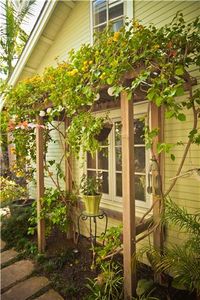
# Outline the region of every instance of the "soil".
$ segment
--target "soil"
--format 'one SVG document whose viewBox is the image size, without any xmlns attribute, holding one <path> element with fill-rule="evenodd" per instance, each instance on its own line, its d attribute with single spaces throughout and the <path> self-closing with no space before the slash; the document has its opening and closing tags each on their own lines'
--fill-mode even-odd
<svg viewBox="0 0 200 300">
<path fill-rule="evenodd" d="M 57 290 L 66 300 L 81 300 L 85 299 L 89 291 L 86 286 L 89 277 L 91 279 L 97 277 L 98 270 L 91 270 L 92 260 L 91 242 L 87 238 L 81 237 L 79 238 L 78 246 L 71 240 L 67 240 L 66 236 L 56 231 L 47 241 L 46 255 L 44 261 L 38 263 L 38 272 L 47 276 L 52 282 L 53 288 Z M 150 296 L 162 300 L 195 300 L 196 298 L 194 293 L 192 294 L 185 291 L 177 290 L 171 287 L 171 280 L 168 276 L 163 279 L 163 285 L 155 285 L 155 289 Z M 139 264 L 137 272 L 137 279 L 153 279 L 153 274 L 151 268 L 143 264 Z M 122 263 L 122 257 L 120 256 L 116 259 Z"/>
<path fill-rule="evenodd" d="M 86 286 L 89 277 L 91 280 L 97 276 L 97 270 L 91 270 L 92 261 L 92 257 L 91 244 L 89 240 L 81 236 L 77 245 L 71 240 L 67 239 L 65 235 L 58 232 L 47 240 L 47 246 L 45 258 L 43 261 L 39 261 L 38 266 L 38 271 L 40 274 L 42 273 L 48 277 L 52 282 L 53 287 L 62 295 L 64 299 L 71 300 L 75 300 L 84 299 L 88 293 L 88 289 Z"/>
</svg>

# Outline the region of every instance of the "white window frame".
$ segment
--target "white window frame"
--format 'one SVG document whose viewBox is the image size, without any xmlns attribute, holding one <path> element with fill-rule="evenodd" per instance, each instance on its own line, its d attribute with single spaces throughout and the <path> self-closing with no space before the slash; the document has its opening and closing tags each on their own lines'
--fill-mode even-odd
<svg viewBox="0 0 200 300">
<path fill-rule="evenodd" d="M 112 21 L 116 20 L 122 17 L 123 17 L 124 21 L 127 16 L 130 19 L 134 18 L 133 17 L 133 0 L 121 0 L 122 3 L 124 3 L 124 11 L 123 15 L 120 16 L 115 18 L 116 19 L 112 19 Z M 94 32 L 94 28 L 93 11 L 93 0 L 90 0 L 90 41 L 92 45 L 94 41 L 94 35 L 93 37 Z M 109 21 L 108 19 L 108 15 L 107 13 L 107 18 L 106 22 L 103 22 L 108 25 Z M 108 3 L 107 5 L 107 10 L 108 8 Z M 107 4 L 108 2 L 108 0 L 107 0 Z"/>
<path fill-rule="evenodd" d="M 123 197 L 116 196 L 116 186 L 115 153 L 115 142 L 114 127 L 108 137 L 109 146 L 108 147 L 109 158 L 108 161 L 108 171 L 109 177 L 108 181 L 109 187 L 109 194 L 103 194 L 101 204 L 105 207 L 116 208 L 117 210 L 121 210 L 123 203 Z M 141 117 L 147 115 L 147 108 L 148 104 L 146 100 L 145 102 L 142 102 L 134 104 L 134 118 L 136 119 Z M 146 190 L 146 201 L 135 200 L 137 211 L 141 211 L 141 213 L 145 211 L 150 207 L 152 202 L 151 195 L 147 193 L 147 188 Z M 114 122 L 121 121 L 121 109 L 113 109 L 109 111 L 109 115 L 110 119 Z M 145 154 L 145 158 L 146 164 L 145 162 L 146 182 L 146 188 L 148 185 L 148 175 L 150 163 L 150 151 L 146 149 Z M 87 158 L 84 165 L 84 173 L 91 169 L 87 167 Z M 100 116 L 105 115 L 105 111 L 95 113 L 95 115 Z M 138 173 L 140 172 L 135 172 Z"/>
</svg>

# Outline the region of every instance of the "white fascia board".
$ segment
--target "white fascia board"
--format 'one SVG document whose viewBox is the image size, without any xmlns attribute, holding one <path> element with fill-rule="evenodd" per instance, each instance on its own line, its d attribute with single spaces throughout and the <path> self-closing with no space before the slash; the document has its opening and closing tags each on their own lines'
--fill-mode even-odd
<svg viewBox="0 0 200 300">
<path fill-rule="evenodd" d="M 59 0 L 48 0 L 48 1 L 41 14 L 38 21 L 35 26 L 28 40 L 16 66 L 8 82 L 9 84 L 14 86 L 16 83 L 25 65 L 41 35 L 58 1 Z"/>
</svg>

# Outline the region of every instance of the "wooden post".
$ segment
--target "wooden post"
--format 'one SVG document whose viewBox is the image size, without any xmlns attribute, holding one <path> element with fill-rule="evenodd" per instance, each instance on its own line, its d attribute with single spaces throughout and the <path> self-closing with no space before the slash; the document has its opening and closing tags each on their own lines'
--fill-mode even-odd
<svg viewBox="0 0 200 300">
<path fill-rule="evenodd" d="M 163 126 L 162 121 L 163 111 L 159 108 L 153 103 L 151 103 L 151 129 L 159 128 L 159 132 L 158 136 L 154 139 L 153 144 L 152 151 L 154 155 L 152 165 L 152 176 L 153 202 L 157 202 L 156 203 L 153 208 L 153 219 L 155 224 L 160 221 L 160 215 L 162 196 L 162 176 L 161 176 L 163 172 L 163 156 L 158 156 L 157 153 L 157 146 L 158 142 L 161 142 L 163 138 Z M 154 246 L 156 249 L 160 249 L 161 254 L 162 253 L 164 244 L 164 238 L 163 233 L 162 226 L 161 223 L 153 233 L 153 242 Z M 161 283 L 161 278 L 160 274 L 155 274 L 155 281 Z"/>
<path fill-rule="evenodd" d="M 133 103 L 127 99 L 127 95 L 124 91 L 121 95 L 121 110 L 122 132 L 122 170 L 123 192 L 123 253 L 124 275 L 124 299 L 128 300 L 132 299 L 132 296 L 135 295 L 136 287 L 136 269 L 137 268 L 133 267 L 132 261 L 136 251 L 135 238 L 136 234 L 135 201 L 134 171 L 134 133 L 133 110 Z"/>
<path fill-rule="evenodd" d="M 8 145 L 7 149 L 8 147 L 8 166 L 11 171 L 16 161 L 16 155 L 13 150 L 15 149 L 15 146 L 13 142 L 13 136 L 12 132 L 8 132 L 7 137 Z"/>
<path fill-rule="evenodd" d="M 69 120 L 66 116 L 65 119 L 64 126 L 65 134 L 64 132 L 65 138 L 64 144 L 65 150 L 64 148 L 65 154 L 65 179 L 66 177 L 65 184 L 65 190 L 71 192 L 72 190 L 72 175 L 71 173 L 72 169 L 71 156 L 66 156 L 67 153 L 68 155 L 69 150 L 69 146 L 66 140 L 66 131 L 69 125 Z"/>
<path fill-rule="evenodd" d="M 37 176 L 37 220 L 38 246 L 38 251 L 41 253 L 45 251 L 45 224 L 43 219 L 40 219 L 41 207 L 41 199 L 44 195 L 44 164 L 43 160 L 44 150 L 43 131 L 44 129 L 39 125 L 43 125 L 43 120 L 42 118 L 38 116 L 37 118 L 36 135 L 36 156 Z"/>
</svg>

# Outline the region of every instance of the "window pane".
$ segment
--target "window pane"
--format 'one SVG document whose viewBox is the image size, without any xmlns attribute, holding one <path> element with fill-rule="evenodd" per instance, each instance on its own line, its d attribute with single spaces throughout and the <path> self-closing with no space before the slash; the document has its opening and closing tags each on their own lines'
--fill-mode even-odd
<svg viewBox="0 0 200 300">
<path fill-rule="evenodd" d="M 97 25 L 106 21 L 106 1 L 104 0 L 97 0 L 93 2 L 94 19 L 94 25 Z"/>
<path fill-rule="evenodd" d="M 109 148 L 105 147 L 101 149 L 102 150 L 98 152 L 98 169 L 101 169 L 108 170 L 108 149 Z"/>
<path fill-rule="evenodd" d="M 96 155 L 95 153 L 93 158 L 92 156 L 88 151 L 87 154 L 87 168 L 96 169 Z"/>
<path fill-rule="evenodd" d="M 115 122 L 115 145 L 118 146 L 116 145 L 121 145 L 121 126 L 122 128 L 121 122 Z"/>
<path fill-rule="evenodd" d="M 138 119 L 137 119 L 135 120 L 134 121 L 134 143 L 137 144 L 144 144 L 144 136 L 143 138 L 144 132 L 144 121 L 142 121 Z"/>
<path fill-rule="evenodd" d="M 118 32 L 123 25 L 123 19 L 118 19 L 120 20 L 117 20 L 113 22 L 112 23 L 112 29 L 114 32 Z"/>
<path fill-rule="evenodd" d="M 145 182 L 145 176 L 141 175 L 142 176 L 138 175 L 135 175 L 135 199 L 138 200 L 142 201 L 146 201 L 145 198 L 146 183 Z"/>
<path fill-rule="evenodd" d="M 113 6 L 109 8 L 109 20 L 113 19 L 119 16 L 123 15 L 123 3 L 120 3 L 120 4 Z"/>
<path fill-rule="evenodd" d="M 108 176 L 108 172 L 104 172 L 100 173 L 102 174 L 103 181 L 102 186 L 102 191 L 103 193 L 108 194 L 109 192 Z"/>
<path fill-rule="evenodd" d="M 102 32 L 103 30 L 106 26 L 106 24 L 99 26 L 94 29 L 95 32 Z"/>
<path fill-rule="evenodd" d="M 117 171 L 121 171 L 122 169 L 122 154 L 121 147 L 116 147 L 115 150 L 116 168 Z"/>
<path fill-rule="evenodd" d="M 143 147 L 136 147 L 134 148 L 135 160 L 135 170 L 136 172 L 140 172 L 145 173 L 145 148 Z"/>
<path fill-rule="evenodd" d="M 90 177 L 96 177 L 96 171 L 87 171 L 87 176 Z"/>
<path fill-rule="evenodd" d="M 120 173 L 116 173 L 116 196 L 122 197 L 122 174 Z"/>
</svg>

